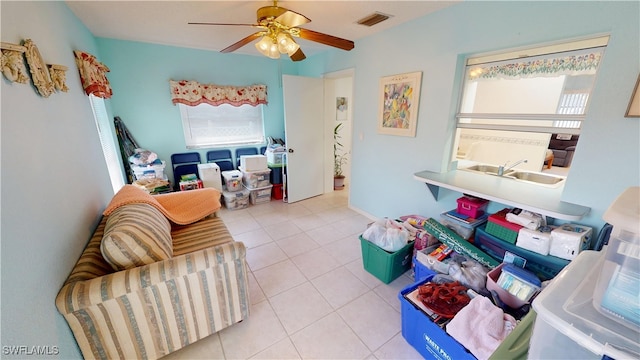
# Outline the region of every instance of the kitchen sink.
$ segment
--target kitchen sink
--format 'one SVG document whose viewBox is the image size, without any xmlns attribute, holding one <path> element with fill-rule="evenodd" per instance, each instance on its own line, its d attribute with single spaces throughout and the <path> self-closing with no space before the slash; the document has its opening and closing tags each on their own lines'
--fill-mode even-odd
<svg viewBox="0 0 640 360">
<path fill-rule="evenodd" d="M 540 173 L 520 171 L 516 171 L 508 175 L 508 177 L 512 177 L 518 180 L 530 182 L 539 184 L 548 185 L 554 185 L 559 183 L 565 180 L 565 178 L 557 176 Z"/>
<path fill-rule="evenodd" d="M 461 169 L 470 171 L 479 172 L 492 175 L 497 175 L 499 170 L 499 166 L 492 165 L 486 164 L 477 164 L 469 167 L 463 168 Z M 514 172 L 514 170 L 508 170 L 502 175 L 508 175 Z"/>
<path fill-rule="evenodd" d="M 523 182 L 530 183 L 547 187 L 555 187 L 560 185 L 566 178 L 558 176 L 543 173 L 526 171 L 510 169 L 505 171 L 503 175 L 498 175 L 499 166 L 488 164 L 476 164 L 459 170 L 462 170 L 474 172 L 503 177 L 503 178 Z"/>
</svg>

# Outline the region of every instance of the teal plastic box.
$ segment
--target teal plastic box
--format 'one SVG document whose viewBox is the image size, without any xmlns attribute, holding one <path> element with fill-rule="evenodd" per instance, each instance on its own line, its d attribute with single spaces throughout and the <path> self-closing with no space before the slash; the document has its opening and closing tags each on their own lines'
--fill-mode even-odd
<svg viewBox="0 0 640 360">
<path fill-rule="evenodd" d="M 363 263 L 364 269 L 386 284 L 391 282 L 410 269 L 412 258 L 414 242 L 410 242 L 398 251 L 391 253 L 381 248 L 360 236 Z"/>
</svg>

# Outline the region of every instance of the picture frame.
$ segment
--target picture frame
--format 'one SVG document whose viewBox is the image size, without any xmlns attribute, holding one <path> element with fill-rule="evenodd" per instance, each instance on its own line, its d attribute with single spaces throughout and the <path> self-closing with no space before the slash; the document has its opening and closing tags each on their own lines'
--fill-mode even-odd
<svg viewBox="0 0 640 360">
<path fill-rule="evenodd" d="M 422 72 L 413 72 L 383 77 L 380 80 L 380 86 L 379 93 L 380 99 L 377 131 L 381 134 L 412 137 L 415 137 L 420 96 Z"/>
<path fill-rule="evenodd" d="M 336 97 L 336 120 L 339 121 L 344 121 L 348 120 L 348 98 L 346 97 Z"/>
<path fill-rule="evenodd" d="M 637 80 L 626 112 L 624 117 L 629 117 L 640 118 L 640 74 Z"/>
</svg>

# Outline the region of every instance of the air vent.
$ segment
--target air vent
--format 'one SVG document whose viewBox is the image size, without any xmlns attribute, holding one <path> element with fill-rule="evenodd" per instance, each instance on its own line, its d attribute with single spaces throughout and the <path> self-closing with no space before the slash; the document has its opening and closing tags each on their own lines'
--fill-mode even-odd
<svg viewBox="0 0 640 360">
<path fill-rule="evenodd" d="M 356 22 L 359 24 L 371 27 L 372 26 L 377 24 L 390 18 L 392 16 L 390 15 L 384 14 L 382 13 L 376 12 L 359 20 Z"/>
</svg>

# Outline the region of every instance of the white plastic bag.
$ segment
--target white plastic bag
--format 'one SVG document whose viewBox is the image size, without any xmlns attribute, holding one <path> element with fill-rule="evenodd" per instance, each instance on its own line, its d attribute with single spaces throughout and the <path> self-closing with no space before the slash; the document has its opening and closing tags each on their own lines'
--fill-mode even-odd
<svg viewBox="0 0 640 360">
<path fill-rule="evenodd" d="M 369 226 L 362 235 L 364 239 L 373 243 L 383 249 L 390 252 L 398 251 L 406 245 L 409 239 L 409 232 L 402 224 L 385 218 L 378 220 Z"/>
</svg>

